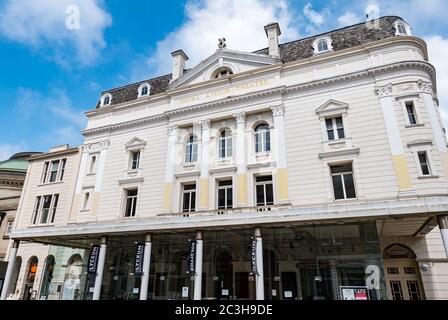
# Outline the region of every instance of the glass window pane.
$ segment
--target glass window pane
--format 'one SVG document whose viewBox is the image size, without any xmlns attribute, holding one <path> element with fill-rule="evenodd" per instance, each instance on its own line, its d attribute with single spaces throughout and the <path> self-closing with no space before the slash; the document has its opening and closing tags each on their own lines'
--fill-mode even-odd
<svg viewBox="0 0 448 320">
<path fill-rule="evenodd" d="M 354 184 L 353 175 L 351 174 L 346 174 L 344 175 L 344 179 L 346 194 L 347 198 L 350 199 L 356 198 L 356 194 Z"/>
<path fill-rule="evenodd" d="M 230 136 L 227 140 L 227 157 L 232 157 L 233 154 L 232 149 L 232 139 Z"/>
<path fill-rule="evenodd" d="M 50 223 L 54 223 L 55 216 L 57 208 L 59 197 L 59 195 L 57 194 L 55 195 L 54 196 L 54 200 L 53 205 L 51 218 Z"/>
<path fill-rule="evenodd" d="M 256 177 L 256 182 L 263 182 L 272 181 L 272 176 L 258 176 L 260 177 Z"/>
<path fill-rule="evenodd" d="M 255 146 L 256 150 L 255 150 L 257 153 L 262 151 L 261 146 L 261 142 L 260 135 L 261 134 L 257 133 L 255 135 Z"/>
<path fill-rule="evenodd" d="M 131 216 L 132 202 L 132 198 L 128 197 L 126 203 L 126 210 L 125 215 L 126 217 L 130 217 Z"/>
<path fill-rule="evenodd" d="M 226 203 L 225 202 L 225 189 L 219 189 L 218 192 L 218 209 L 222 209 L 225 208 Z"/>
<path fill-rule="evenodd" d="M 271 184 L 266 184 L 266 204 L 268 205 L 272 205 L 274 204 L 273 189 L 273 185 Z"/>
<path fill-rule="evenodd" d="M 190 193 L 184 193 L 183 196 L 183 212 L 189 212 L 190 197 Z"/>
<path fill-rule="evenodd" d="M 256 193 L 257 205 L 265 206 L 264 195 L 264 186 L 262 185 L 257 185 L 256 188 Z"/>
<path fill-rule="evenodd" d="M 267 131 L 265 134 L 266 146 L 265 151 L 267 152 L 271 150 L 270 134 L 270 131 Z"/>
<path fill-rule="evenodd" d="M 228 189 L 227 187 L 227 208 L 232 208 L 233 206 L 233 190 L 230 186 Z"/>
<path fill-rule="evenodd" d="M 194 212 L 195 211 L 196 203 L 196 192 L 194 191 L 192 192 L 191 193 L 191 212 Z"/>
<path fill-rule="evenodd" d="M 328 140 L 335 140 L 335 135 L 333 130 L 329 131 L 327 131 L 328 136 Z"/>
<path fill-rule="evenodd" d="M 332 119 L 326 119 L 326 127 L 328 131 L 333 130 L 333 123 Z"/>
<path fill-rule="evenodd" d="M 331 168 L 331 172 L 332 174 L 341 173 L 348 173 L 352 172 L 352 167 L 351 163 L 345 163 L 347 164 L 336 165 L 332 165 Z"/>
<path fill-rule="evenodd" d="M 333 183 L 334 193 L 336 201 L 337 200 L 344 199 L 344 196 L 342 182 L 342 177 L 339 175 L 332 177 Z"/>
</svg>

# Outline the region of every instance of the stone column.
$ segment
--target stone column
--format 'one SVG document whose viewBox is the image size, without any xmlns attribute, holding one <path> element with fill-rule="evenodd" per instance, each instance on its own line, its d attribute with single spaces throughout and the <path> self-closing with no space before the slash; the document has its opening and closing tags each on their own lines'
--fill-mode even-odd
<svg viewBox="0 0 448 320">
<path fill-rule="evenodd" d="M 439 227 L 441 234 L 445 250 L 446 255 L 448 258 L 448 216 L 439 216 L 438 219 Z"/>
<path fill-rule="evenodd" d="M 200 121 L 202 130 L 201 141 L 201 163 L 200 161 L 201 169 L 201 174 L 199 184 L 199 210 L 209 210 L 209 174 L 210 152 L 209 146 L 210 142 L 210 132 L 211 120 Z"/>
<path fill-rule="evenodd" d="M 261 229 L 256 227 L 255 231 L 256 245 L 256 262 L 258 274 L 257 272 L 256 277 L 256 300 L 264 300 L 264 280 L 263 257 L 263 247 L 262 242 Z"/>
<path fill-rule="evenodd" d="M 203 247 L 202 232 L 198 230 L 196 237 L 196 249 L 195 266 L 194 287 L 194 300 L 201 300 L 202 294 L 202 274 L 203 252 Z"/>
<path fill-rule="evenodd" d="M 236 147 L 235 160 L 237 167 L 237 179 L 236 183 L 237 197 L 237 207 L 245 207 L 248 205 L 247 196 L 247 175 L 246 152 L 246 139 L 245 134 L 246 114 L 243 112 L 241 112 L 233 115 L 236 120 L 237 129 L 236 130 Z"/>
<path fill-rule="evenodd" d="M 383 115 L 385 121 L 386 129 L 390 146 L 398 185 L 399 189 L 399 193 L 403 195 L 408 194 L 413 194 L 414 192 L 409 172 L 406 158 L 394 109 L 393 96 L 392 97 L 393 86 L 391 84 L 385 86 L 376 88 L 376 92 L 379 97 L 380 102 Z"/>
<path fill-rule="evenodd" d="M 15 265 L 17 253 L 19 247 L 20 241 L 14 240 L 12 246 L 9 253 L 8 264 L 2 291 L 1 293 L 0 300 L 6 300 L 8 291 L 12 281 L 12 277 Z"/>
<path fill-rule="evenodd" d="M 93 300 L 98 300 L 100 299 L 102 280 L 104 268 L 106 252 L 107 248 L 107 239 L 108 238 L 104 237 L 101 240 L 101 244 L 97 265 L 97 271 L 95 279 L 93 298 Z"/>
<path fill-rule="evenodd" d="M 439 111 L 433 97 L 434 93 L 432 83 L 430 82 L 419 81 L 418 83 L 424 102 L 432 129 L 433 134 L 436 146 L 441 158 L 445 174 L 448 178 L 448 151 L 446 138 L 441 121 Z"/>
<path fill-rule="evenodd" d="M 168 132 L 168 137 L 167 156 L 165 174 L 164 202 L 164 210 L 169 213 L 172 209 L 172 198 L 174 178 L 175 161 L 176 151 L 176 145 L 178 130 L 177 126 L 168 127 L 167 134 Z"/>
<path fill-rule="evenodd" d="M 152 235 L 148 234 L 145 239 L 145 245 L 143 261 L 143 273 L 141 281 L 140 296 L 140 300 L 147 300 L 148 287 L 150 274 L 150 267 L 151 251 L 152 245 L 151 240 L 151 236 Z"/>
<path fill-rule="evenodd" d="M 274 141 L 274 147 L 276 151 L 275 158 L 277 162 L 276 179 L 277 192 L 276 193 L 276 203 L 280 204 L 283 203 L 289 203 L 288 186 L 288 175 L 286 155 L 286 150 L 284 122 L 284 105 L 280 105 L 271 108 L 273 115 L 275 132 Z"/>
</svg>

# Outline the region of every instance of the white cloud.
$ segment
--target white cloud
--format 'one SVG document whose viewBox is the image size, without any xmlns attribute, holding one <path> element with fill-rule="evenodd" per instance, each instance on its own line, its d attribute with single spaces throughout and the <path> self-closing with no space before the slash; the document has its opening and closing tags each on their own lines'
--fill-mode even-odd
<svg viewBox="0 0 448 320">
<path fill-rule="evenodd" d="M 298 33 L 294 25 L 294 15 L 292 10 L 285 1 L 251 0 L 240 1 L 234 0 L 189 0 L 185 8 L 185 22 L 180 27 L 158 43 L 154 52 L 148 62 L 155 75 L 159 75 L 171 72 L 171 52 L 177 49 L 183 49 L 190 58 L 189 66 L 194 65 L 211 55 L 217 48 L 218 38 L 225 37 L 227 41 L 227 48 L 232 50 L 251 51 L 267 47 L 267 39 L 263 28 L 267 23 L 278 22 L 282 30 L 281 41 L 285 42 L 298 38 Z"/>
<path fill-rule="evenodd" d="M 95 62 L 98 57 L 100 50 L 106 48 L 106 43 L 104 39 L 104 30 L 111 25 L 112 18 L 103 8 L 103 0 L 18 0 L 6 0 L 0 7 L 0 35 L 8 39 L 30 47 L 46 55 L 50 54 L 52 59 L 65 66 L 70 67 L 74 56 L 81 65 L 89 65 Z M 67 29 L 66 20 L 71 17 L 71 12 L 66 13 L 66 8 L 71 5 L 79 7 L 79 29 Z"/>
<path fill-rule="evenodd" d="M 363 20 L 359 19 L 357 15 L 350 11 L 348 11 L 338 18 L 338 20 L 339 26 L 342 27 L 353 25 Z"/>
<path fill-rule="evenodd" d="M 312 5 L 313 4 L 309 3 L 304 7 L 303 11 L 304 15 L 310 20 L 310 22 L 316 26 L 320 26 L 325 22 L 324 13 L 320 13 L 314 10 L 313 11 Z"/>
<path fill-rule="evenodd" d="M 446 57 L 446 52 L 448 52 L 448 38 L 444 38 L 438 35 L 435 35 L 425 38 L 428 46 L 429 56 L 429 61 L 435 66 L 437 73 L 437 81 L 438 97 L 440 101 L 441 111 L 442 117 L 445 126 L 448 130 L 448 65 L 448 61 Z"/>
<path fill-rule="evenodd" d="M 8 159 L 13 155 L 20 152 L 28 151 L 27 148 L 26 144 L 22 142 L 23 143 L 15 144 L 0 144 L 0 161 L 6 160 Z"/>
</svg>

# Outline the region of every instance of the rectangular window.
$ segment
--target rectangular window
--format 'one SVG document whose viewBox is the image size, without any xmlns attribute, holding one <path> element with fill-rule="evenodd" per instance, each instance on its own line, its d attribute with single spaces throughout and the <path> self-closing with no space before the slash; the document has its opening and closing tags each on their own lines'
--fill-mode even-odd
<svg viewBox="0 0 448 320">
<path fill-rule="evenodd" d="M 7 224 L 5 232 L 4 237 L 9 237 L 13 228 L 14 221 L 8 221 Z"/>
<path fill-rule="evenodd" d="M 334 165 L 330 167 L 333 185 L 335 200 L 351 199 L 355 199 L 356 195 L 353 174 L 352 164 L 350 163 L 348 164 Z"/>
<path fill-rule="evenodd" d="M 425 151 L 421 152 L 418 152 L 418 156 L 420 164 L 421 170 L 421 171 L 424 176 L 431 175 L 431 172 L 428 159 L 427 152 Z"/>
<path fill-rule="evenodd" d="M 32 225 L 41 224 L 45 224 L 54 223 L 55 216 L 57 208 L 59 196 L 58 193 L 54 195 L 50 195 L 40 196 L 36 198 L 36 201 L 32 221 Z"/>
<path fill-rule="evenodd" d="M 52 161 L 50 167 L 50 174 L 49 181 L 50 183 L 58 181 L 57 180 L 58 173 L 60 162 L 60 160 L 55 160 L 57 161 Z"/>
<path fill-rule="evenodd" d="M 342 116 L 331 118 L 326 119 L 326 128 L 327 132 L 328 140 L 333 140 L 344 139 L 345 135 Z"/>
<path fill-rule="evenodd" d="M 125 217 L 134 217 L 136 213 L 137 200 L 138 196 L 138 189 L 134 189 L 130 190 L 127 190 L 126 193 L 126 200 Z"/>
<path fill-rule="evenodd" d="M 59 181 L 63 181 L 65 171 L 66 161 L 68 160 L 64 159 L 63 159 L 61 163 L 60 169 L 59 172 Z"/>
<path fill-rule="evenodd" d="M 89 207 L 90 196 L 91 194 L 90 192 L 86 192 L 84 195 L 83 206 L 83 210 L 87 210 Z"/>
<path fill-rule="evenodd" d="M 274 204 L 273 189 L 273 185 L 272 176 L 259 176 L 261 177 L 256 177 L 256 198 L 257 206 L 267 206 L 272 205 Z"/>
<path fill-rule="evenodd" d="M 196 208 L 196 184 L 191 184 L 189 185 L 184 185 L 183 188 L 183 192 L 182 211 L 185 212 L 195 212 Z"/>
<path fill-rule="evenodd" d="M 46 183 L 48 174 L 49 166 L 50 163 L 48 161 L 44 163 L 44 167 L 42 177 L 41 183 L 42 181 L 42 183 Z"/>
<path fill-rule="evenodd" d="M 131 169 L 134 170 L 139 169 L 140 165 L 140 151 L 134 151 L 136 152 L 131 152 Z"/>
<path fill-rule="evenodd" d="M 414 103 L 411 101 L 412 102 L 407 102 L 405 103 L 406 107 L 407 115 L 408 115 L 409 123 L 410 125 L 414 125 L 417 124 L 417 120 Z"/>
<path fill-rule="evenodd" d="M 233 206 L 233 191 L 232 180 L 229 180 L 225 181 L 219 181 L 218 184 L 218 209 L 231 209 Z"/>
<path fill-rule="evenodd" d="M 96 173 L 97 159 L 97 155 L 92 155 L 90 161 L 89 173 L 94 174 L 92 173 Z"/>
</svg>

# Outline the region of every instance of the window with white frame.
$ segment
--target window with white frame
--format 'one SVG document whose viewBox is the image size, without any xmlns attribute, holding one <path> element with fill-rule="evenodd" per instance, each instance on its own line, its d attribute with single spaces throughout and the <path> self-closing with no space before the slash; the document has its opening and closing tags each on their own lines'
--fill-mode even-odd
<svg viewBox="0 0 448 320">
<path fill-rule="evenodd" d="M 136 170 L 140 168 L 140 164 L 141 152 L 140 150 L 130 151 L 130 169 L 132 170 Z"/>
<path fill-rule="evenodd" d="M 332 141 L 333 140 L 344 139 L 345 137 L 344 127 L 343 122 L 343 117 L 341 116 L 336 116 L 338 117 L 327 118 L 325 119 L 327 134 L 328 140 Z"/>
<path fill-rule="evenodd" d="M 266 124 L 261 124 L 256 127 L 254 131 L 255 151 L 257 153 L 262 153 L 269 152 L 271 151 L 270 130 L 269 126 Z"/>
<path fill-rule="evenodd" d="M 267 206 L 272 205 L 274 204 L 273 183 L 272 175 L 268 175 L 270 176 L 262 176 L 256 177 L 255 181 L 256 187 L 256 205 L 259 206 Z"/>
<path fill-rule="evenodd" d="M 10 237 L 11 232 L 13 228 L 14 222 L 15 221 L 8 221 L 6 227 L 4 235 L 4 237 Z"/>
<path fill-rule="evenodd" d="M 314 40 L 313 43 L 314 54 L 318 54 L 328 52 L 333 50 L 331 37 L 325 36 L 324 37 L 320 37 Z"/>
<path fill-rule="evenodd" d="M 141 85 L 140 86 L 138 89 L 138 97 L 140 97 L 149 96 L 150 90 L 150 85 L 146 83 L 145 83 Z"/>
<path fill-rule="evenodd" d="M 90 156 L 89 172 L 87 173 L 91 174 L 95 174 L 97 169 L 98 159 L 99 155 L 98 154 L 94 154 Z"/>
<path fill-rule="evenodd" d="M 101 97 L 100 104 L 102 106 L 109 106 L 111 104 L 112 100 L 112 95 L 108 93 L 106 94 L 105 94 Z"/>
<path fill-rule="evenodd" d="M 59 194 L 50 195 L 38 196 L 36 199 L 33 216 L 32 221 L 32 225 L 40 225 L 53 224 L 55 217 L 59 198 Z"/>
<path fill-rule="evenodd" d="M 333 185 L 334 196 L 335 200 L 355 199 L 356 195 L 352 163 L 347 163 L 341 164 L 330 165 L 331 176 Z"/>
<path fill-rule="evenodd" d="M 419 151 L 417 154 L 418 156 L 421 173 L 424 176 L 431 176 L 431 169 L 428 157 L 428 155 L 427 151 Z"/>
<path fill-rule="evenodd" d="M 232 157 L 232 134 L 230 130 L 226 129 L 222 130 L 220 135 L 219 138 L 219 158 L 223 159 Z"/>
<path fill-rule="evenodd" d="M 185 184 L 181 187 L 183 188 L 182 193 L 182 212 L 195 212 L 196 210 L 196 184 Z"/>
<path fill-rule="evenodd" d="M 190 135 L 186 143 L 186 154 L 185 161 L 186 163 L 190 163 L 197 162 L 198 154 L 198 146 L 197 137 L 194 135 Z"/>
<path fill-rule="evenodd" d="M 218 181 L 217 193 L 218 203 L 218 209 L 231 209 L 233 206 L 233 187 L 232 180 L 221 180 L 223 181 Z"/>
<path fill-rule="evenodd" d="M 87 192 L 84 192 L 83 202 L 82 206 L 82 210 L 89 210 L 90 206 L 90 204 L 91 192 L 89 191 L 85 191 Z"/>
<path fill-rule="evenodd" d="M 63 181 L 67 159 L 57 159 L 59 160 L 48 161 L 44 163 L 44 166 L 42 176 L 42 183 L 52 183 L 60 181 Z"/>
<path fill-rule="evenodd" d="M 418 119 L 417 117 L 415 105 L 413 101 L 409 101 L 405 102 L 406 111 L 409 125 L 414 125 L 418 124 Z"/>
<path fill-rule="evenodd" d="M 124 216 L 127 217 L 133 217 L 136 215 L 136 211 L 138 195 L 138 190 L 136 187 L 135 189 L 131 189 L 125 190 L 125 209 Z"/>
</svg>

